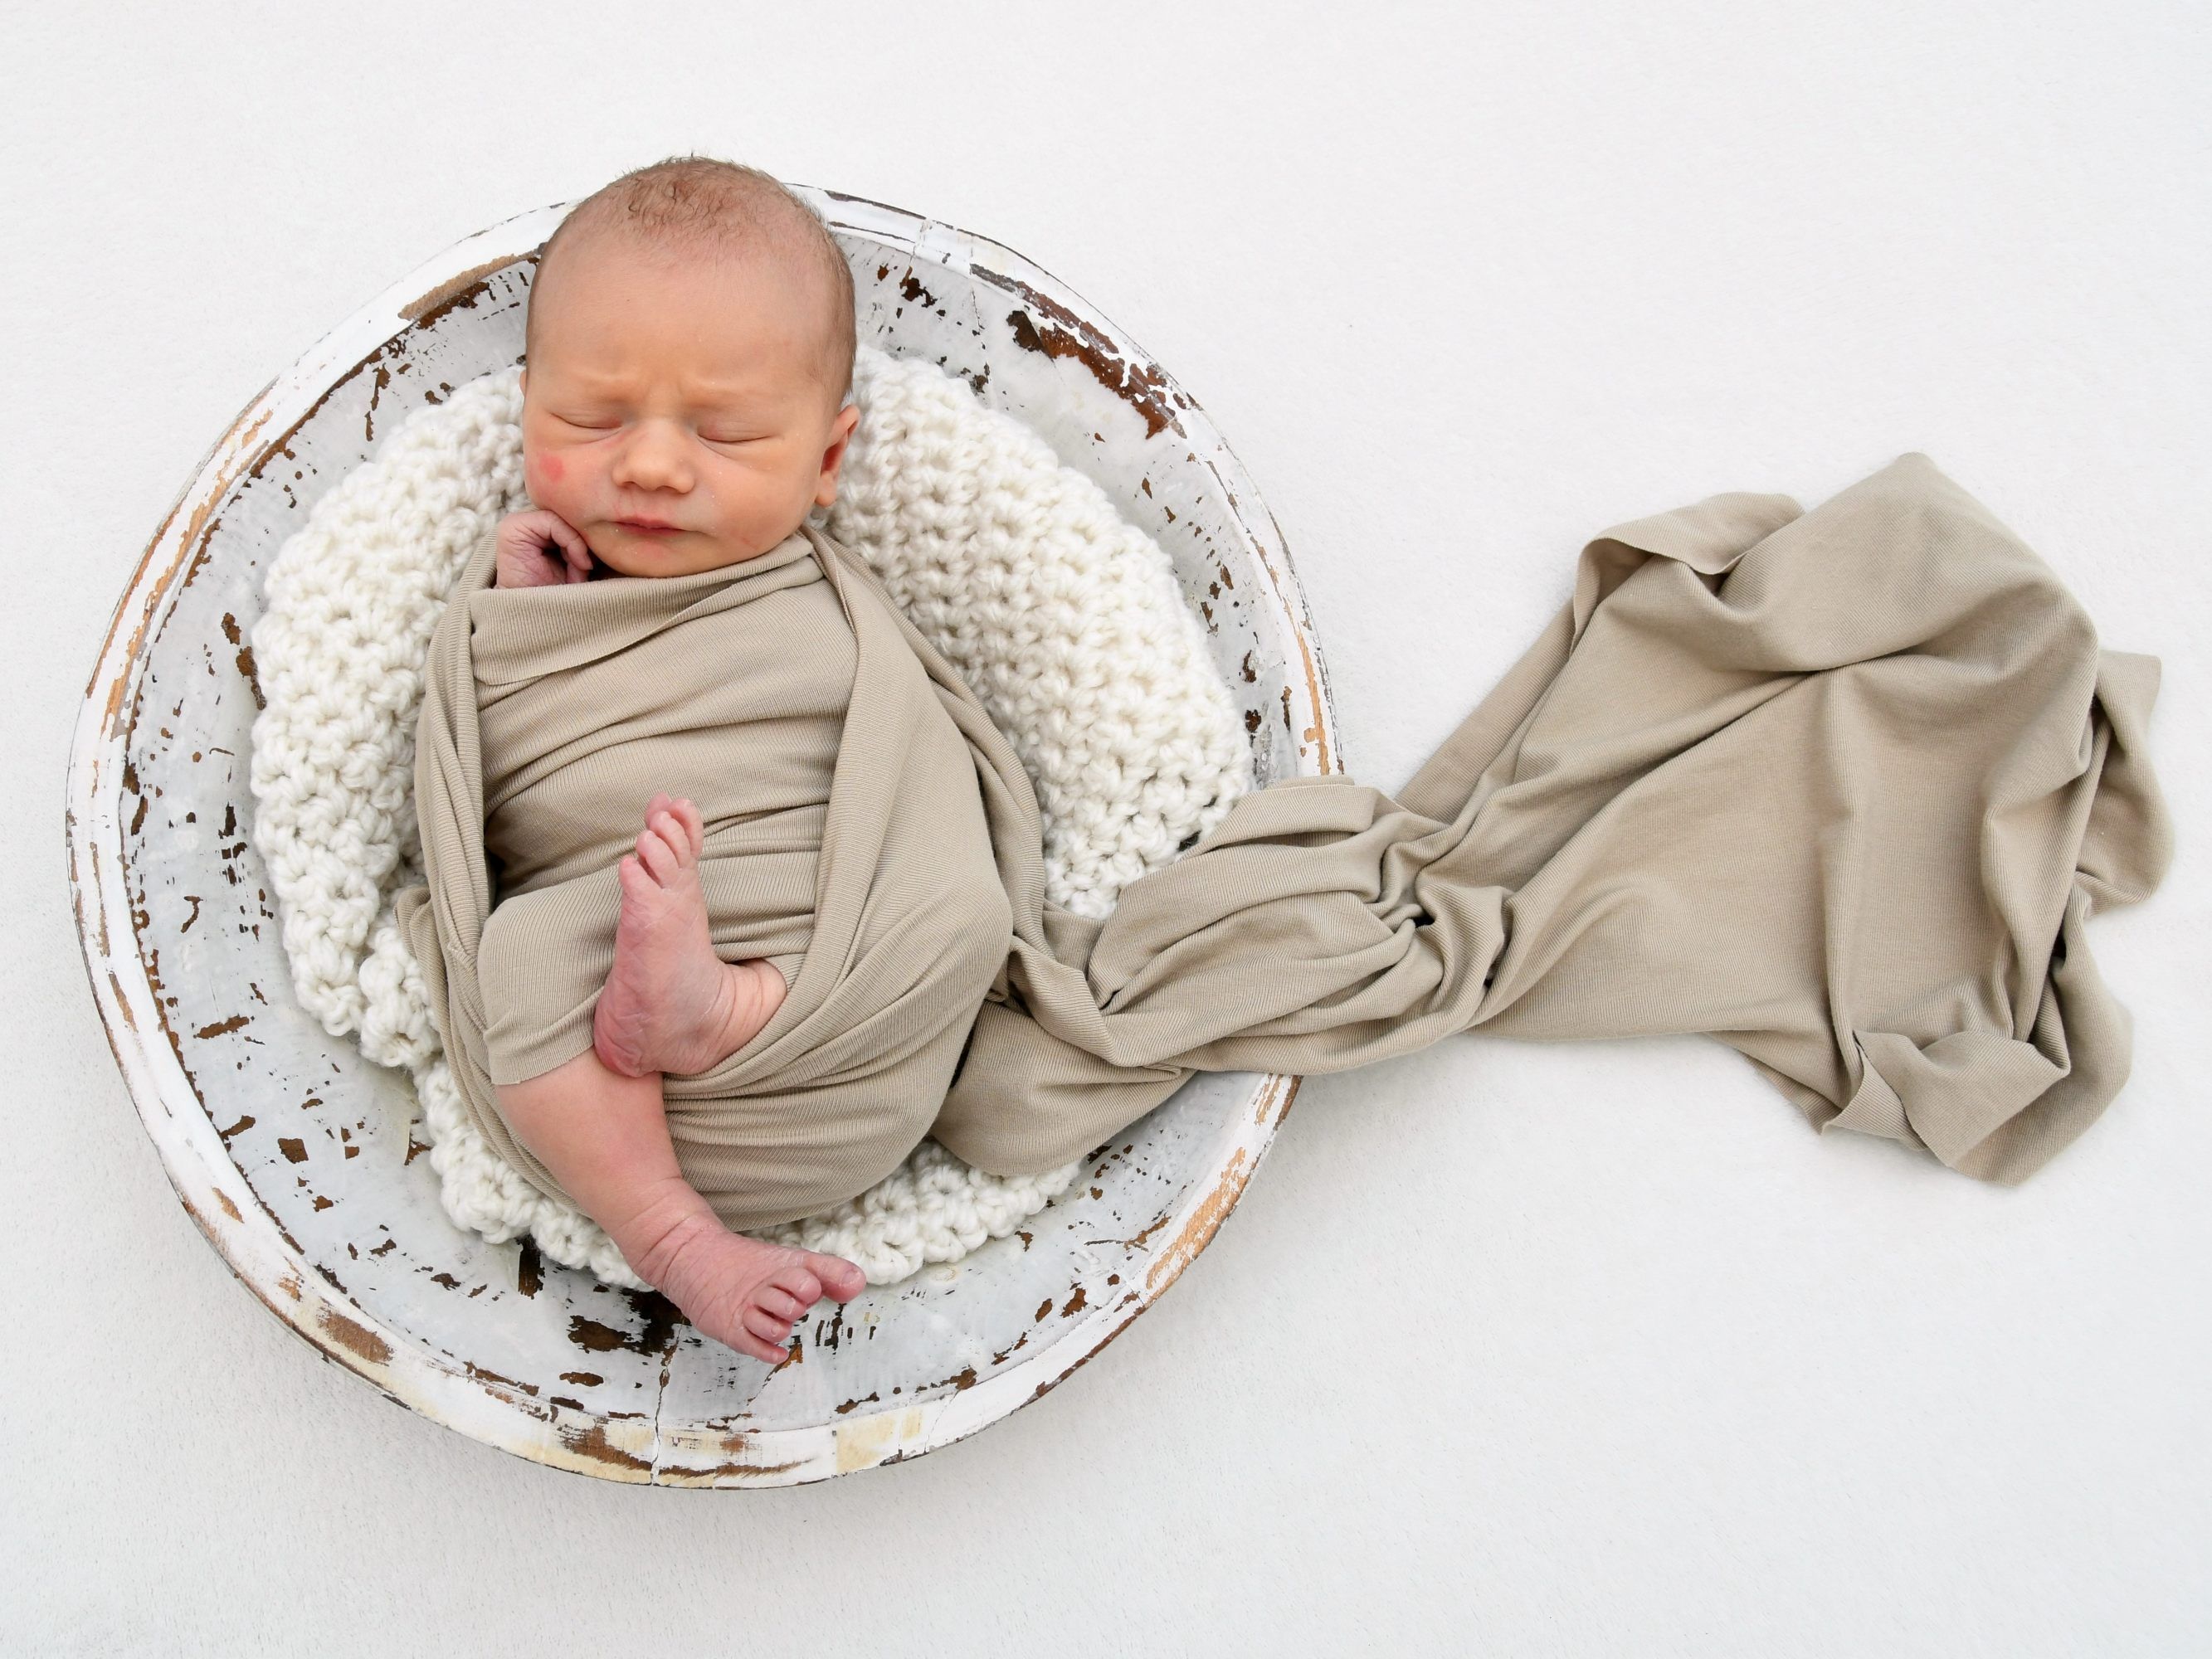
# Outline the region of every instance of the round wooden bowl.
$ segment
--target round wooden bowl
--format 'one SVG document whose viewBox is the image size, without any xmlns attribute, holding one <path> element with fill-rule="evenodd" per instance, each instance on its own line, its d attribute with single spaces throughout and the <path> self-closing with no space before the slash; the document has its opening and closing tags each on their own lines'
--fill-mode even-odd
<svg viewBox="0 0 2212 1659">
<path fill-rule="evenodd" d="M 88 688 L 71 756 L 67 829 L 70 884 L 91 984 L 121 1071 L 185 1206 L 240 1279 L 295 1332 L 392 1400 L 495 1446 L 552 1466 L 623 1481 L 740 1486 L 799 1483 L 912 1457 L 968 1435 L 1054 1389 L 1167 1290 L 1231 1210 L 1295 1094 L 1295 1077 L 1205 1073 L 1096 1155 L 1073 1190 L 1013 1236 L 801 1322 L 794 1356 L 773 1370 L 696 1335 L 663 1297 L 623 1291 L 544 1261 L 528 1243 L 491 1244 L 446 1218 L 424 1146 L 398 1141 L 407 1079 L 327 1035 L 293 1000 L 273 895 L 250 837 L 249 738 L 259 701 L 250 643 L 268 564 L 320 494 L 371 453 L 380 432 L 469 379 L 519 361 L 534 252 L 566 209 L 527 213 L 462 241 L 346 321 L 263 392 L 222 439 L 158 532 L 121 601 Z M 1224 676 L 1243 702 L 1259 780 L 1340 770 L 1326 678 L 1286 550 L 1250 482 L 1197 405 L 1135 344 L 1069 289 L 1007 248 L 910 213 L 832 192 L 801 190 L 836 231 L 855 274 L 861 341 L 942 363 L 1039 432 L 1170 552 Z"/>
</svg>

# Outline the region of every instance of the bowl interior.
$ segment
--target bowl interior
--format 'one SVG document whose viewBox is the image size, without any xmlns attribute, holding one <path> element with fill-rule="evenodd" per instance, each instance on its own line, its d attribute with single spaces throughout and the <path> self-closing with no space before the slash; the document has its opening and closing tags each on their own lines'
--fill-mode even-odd
<svg viewBox="0 0 2212 1659">
<path fill-rule="evenodd" d="M 1288 1103 L 1286 1079 L 1205 1074 L 1098 1152 L 1073 1190 L 1012 1236 L 801 1323 L 799 1358 L 774 1371 L 695 1335 L 660 1297 L 623 1292 L 544 1260 L 528 1242 L 494 1244 L 453 1225 L 441 1206 L 428 1147 L 399 1132 L 410 1084 L 324 1031 L 293 1001 L 273 891 L 251 840 L 250 730 L 258 703 L 249 641 L 268 565 L 316 500 L 409 412 L 475 376 L 520 361 L 532 250 L 559 214 L 551 209 L 473 239 L 392 309 L 383 344 L 264 406 L 240 464 L 206 499 L 181 505 L 178 562 L 155 592 L 110 715 L 123 759 L 112 796 L 135 951 L 161 1028 L 147 1046 L 170 1053 L 188 1088 L 141 1110 L 204 1115 L 185 1143 L 220 1147 L 216 1201 L 282 1241 L 275 1285 L 202 1217 L 248 1284 L 329 1351 L 415 1406 L 525 1454 L 623 1478 L 737 1482 L 807 1479 L 928 1449 L 1042 1393 L 1157 1297 L 1219 1223 Z M 940 363 L 1036 429 L 1170 551 L 1224 678 L 1241 700 L 1258 780 L 1332 769 L 1326 696 L 1287 563 L 1256 498 L 1196 406 L 1076 297 L 1005 249 L 891 209 L 814 191 L 853 264 L 863 343 Z M 456 1377 L 483 1398 L 465 1411 L 433 1406 L 392 1378 L 411 1366 Z M 308 1274 L 320 1313 L 312 1328 L 292 1311 Z"/>
</svg>

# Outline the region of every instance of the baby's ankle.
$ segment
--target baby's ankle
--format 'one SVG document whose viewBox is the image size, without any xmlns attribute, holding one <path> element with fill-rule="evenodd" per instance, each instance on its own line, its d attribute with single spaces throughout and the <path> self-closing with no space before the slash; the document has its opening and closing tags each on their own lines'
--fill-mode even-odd
<svg viewBox="0 0 2212 1659">
<path fill-rule="evenodd" d="M 677 1181 L 641 1201 L 634 1213 L 608 1222 L 605 1229 L 635 1273 L 657 1288 L 665 1290 L 678 1263 L 704 1237 L 726 1231 L 704 1199 L 686 1182 Z"/>
<path fill-rule="evenodd" d="M 766 959 L 753 959 L 729 965 L 724 978 L 723 1009 L 717 1048 L 716 1065 L 746 1045 L 767 1025 L 784 1000 L 788 990 L 781 973 Z"/>
</svg>

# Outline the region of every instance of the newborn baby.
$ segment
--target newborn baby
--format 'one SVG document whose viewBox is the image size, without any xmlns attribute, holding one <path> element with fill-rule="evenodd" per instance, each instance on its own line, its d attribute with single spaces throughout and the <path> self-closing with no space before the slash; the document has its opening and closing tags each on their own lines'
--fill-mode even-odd
<svg viewBox="0 0 2212 1659">
<path fill-rule="evenodd" d="M 1472 1028 L 1543 1041 L 1707 1031 L 1744 1054 L 1814 1121 L 1921 1144 L 1978 1178 L 2018 1181 L 2082 1131 L 2127 1075 L 2127 1018 L 2098 980 L 2080 929 L 2089 914 L 2156 884 L 2172 836 L 2141 743 L 2156 661 L 2107 651 L 2047 566 L 1923 456 L 1905 457 L 1809 514 L 1784 496 L 1735 493 L 1612 528 L 1583 548 L 1572 599 L 1395 797 L 1339 775 L 1277 778 L 1091 921 L 1046 900 L 1041 812 L 1018 758 L 975 696 L 857 558 L 804 521 L 831 501 L 858 410 L 844 400 L 854 354 L 851 279 L 823 223 L 772 179 L 724 163 L 686 160 L 642 170 L 586 201 L 548 242 L 532 295 L 523 429 L 532 510 L 505 519 L 463 567 L 427 659 L 414 790 L 428 880 L 396 902 L 471 1118 L 526 1179 L 574 1200 L 705 1334 L 774 1364 L 800 1314 L 863 1286 L 854 1264 L 741 1236 L 866 1192 L 928 1133 L 968 1164 L 1005 1176 L 1051 1170 L 1120 1133 L 1199 1071 L 1328 1073 L 1390 1059 Z"/>
<path fill-rule="evenodd" d="M 501 1115 L 533 1155 L 702 1333 L 771 1364 L 781 1360 L 793 1323 L 821 1297 L 850 1298 L 866 1282 L 852 1261 L 766 1244 L 731 1231 L 679 1169 L 664 1106 L 663 1075 L 702 1073 L 747 1045 L 777 1013 L 808 943 L 820 832 L 854 671 L 849 637 L 800 527 L 811 507 L 830 505 L 858 409 L 845 399 L 855 349 L 850 282 L 834 240 L 809 210 L 765 175 L 720 162 L 684 160 L 629 174 L 578 206 L 545 246 L 530 301 L 522 426 L 530 508 L 496 526 L 495 586 L 470 595 L 484 780 L 484 846 L 497 863 L 496 902 L 479 952 L 486 1033 Z M 736 755 L 648 684 L 626 707 L 559 656 L 565 619 L 559 590 L 599 578 L 655 584 L 633 596 L 641 632 L 684 626 L 729 664 L 717 690 L 729 718 L 758 720 L 762 745 Z M 842 641 L 795 662 L 739 658 L 715 606 L 730 579 L 769 586 L 753 600 L 798 638 Z M 712 836 L 736 878 L 764 898 L 737 938 L 713 939 L 700 866 Z M 503 759 L 548 720 L 575 722 L 575 741 L 528 769 Z M 748 809 L 715 822 L 717 781 L 741 766 Z M 632 788 L 623 821 L 591 817 Z M 601 892 L 618 913 L 593 913 Z"/>
</svg>

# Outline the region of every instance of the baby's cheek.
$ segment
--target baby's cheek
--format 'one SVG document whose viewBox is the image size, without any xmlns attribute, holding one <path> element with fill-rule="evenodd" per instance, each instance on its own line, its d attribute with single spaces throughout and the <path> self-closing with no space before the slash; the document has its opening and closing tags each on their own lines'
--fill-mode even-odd
<svg viewBox="0 0 2212 1659">
<path fill-rule="evenodd" d="M 559 511 L 573 510 L 573 503 L 568 501 L 563 480 L 570 469 L 557 454 L 544 452 L 533 453 L 525 452 L 525 483 L 530 498 L 537 506 Z"/>
</svg>

